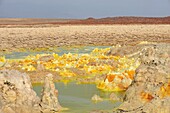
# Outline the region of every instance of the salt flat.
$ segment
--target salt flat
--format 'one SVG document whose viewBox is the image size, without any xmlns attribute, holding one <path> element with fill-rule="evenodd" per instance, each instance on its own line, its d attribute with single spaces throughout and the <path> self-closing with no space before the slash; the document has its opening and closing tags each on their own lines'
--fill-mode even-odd
<svg viewBox="0 0 170 113">
<path fill-rule="evenodd" d="M 9 28 L 3 27 L 5 28 L 0 28 L 0 50 L 13 50 L 23 48 L 29 49 L 28 48 L 34 49 L 37 48 L 41 48 L 61 46 L 90 45 L 114 45 L 118 44 L 125 45 L 134 45 L 142 41 L 157 42 L 163 42 L 170 43 L 170 25 L 59 25 L 59 26 L 37 27 L 32 26 L 28 27 L 17 27 Z"/>
</svg>

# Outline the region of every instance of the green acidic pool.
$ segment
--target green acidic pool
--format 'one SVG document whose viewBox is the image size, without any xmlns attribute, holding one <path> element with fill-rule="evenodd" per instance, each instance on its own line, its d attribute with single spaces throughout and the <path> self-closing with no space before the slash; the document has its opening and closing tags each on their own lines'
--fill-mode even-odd
<svg viewBox="0 0 170 113">
<path fill-rule="evenodd" d="M 53 48 L 46 50 L 33 51 L 29 50 L 21 52 L 14 52 L 5 54 L 6 59 L 20 59 L 24 58 L 29 55 L 43 54 L 47 54 L 56 53 L 59 55 L 68 54 L 66 53 L 84 54 L 89 53 L 96 48 L 100 49 L 112 47 L 110 46 L 80 46 L 80 47 L 78 46 L 76 47 L 61 47 Z"/>
<path fill-rule="evenodd" d="M 103 92 L 97 89 L 95 84 L 77 84 L 73 82 L 69 83 L 66 86 L 64 83 L 58 82 L 60 83 L 55 83 L 55 85 L 59 92 L 59 101 L 63 108 L 64 107 L 70 109 L 66 111 L 62 111 L 61 113 L 89 113 L 90 111 L 97 110 L 103 110 L 111 112 L 114 108 L 118 107 L 121 103 L 121 102 L 112 101 L 108 100 L 109 98 L 110 93 L 108 92 Z M 94 94 L 100 95 L 103 99 L 104 97 L 104 101 L 96 103 L 92 101 L 91 100 L 91 99 Z M 39 97 L 42 89 L 42 85 L 34 85 L 34 87 L 33 87 L 36 92 Z M 120 96 L 123 94 L 119 93 L 117 94 Z"/>
</svg>

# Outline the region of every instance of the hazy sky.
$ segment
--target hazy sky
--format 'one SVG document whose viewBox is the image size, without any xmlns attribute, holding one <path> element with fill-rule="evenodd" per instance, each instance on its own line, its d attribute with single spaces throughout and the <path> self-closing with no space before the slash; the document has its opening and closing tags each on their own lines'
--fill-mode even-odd
<svg viewBox="0 0 170 113">
<path fill-rule="evenodd" d="M 170 0 L 0 0 L 0 17 L 6 18 L 10 17 L 17 18 L 65 18 L 85 18 L 92 17 L 99 18 L 104 17 L 125 16 L 170 16 Z"/>
</svg>

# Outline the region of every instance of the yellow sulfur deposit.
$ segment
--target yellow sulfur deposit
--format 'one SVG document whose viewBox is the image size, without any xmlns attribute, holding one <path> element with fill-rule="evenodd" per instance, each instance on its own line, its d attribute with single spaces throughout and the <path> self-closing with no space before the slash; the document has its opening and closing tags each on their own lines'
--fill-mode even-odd
<svg viewBox="0 0 170 113">
<path fill-rule="evenodd" d="M 1 67 L 5 64 L 6 60 L 4 56 L 2 57 L 0 57 L 0 67 Z"/>
<path fill-rule="evenodd" d="M 113 55 L 108 56 L 107 54 L 110 50 L 110 48 L 101 49 L 97 48 L 90 53 L 88 54 L 74 54 L 70 53 L 61 55 L 61 56 L 55 53 L 49 54 L 38 54 L 34 56 L 28 56 L 24 59 L 20 60 L 18 63 L 18 67 L 26 71 L 35 71 L 39 70 L 43 71 L 52 71 L 57 73 L 62 77 L 78 77 L 83 74 L 83 78 L 92 78 L 96 76 L 100 77 L 101 76 L 105 76 L 106 78 L 102 80 L 94 80 L 94 82 L 96 82 L 98 88 L 105 91 L 115 91 L 126 90 L 126 88 L 130 85 L 135 73 L 136 68 L 138 67 L 140 63 L 135 61 L 134 59 L 126 58 L 128 57 L 112 56 Z M 4 61 L 3 57 L 0 60 Z M 76 71 L 74 70 L 77 69 Z M 75 72 L 78 71 L 80 72 Z"/>
<path fill-rule="evenodd" d="M 36 70 L 34 66 L 30 65 L 25 65 L 21 68 L 24 70 L 29 71 L 35 71 Z"/>
<path fill-rule="evenodd" d="M 0 57 L 0 62 L 5 62 L 6 60 L 4 56 L 2 57 Z"/>
<path fill-rule="evenodd" d="M 160 93 L 160 97 L 163 98 L 167 96 L 170 96 L 170 80 L 169 83 L 165 84 L 160 88 L 160 92 L 158 93 Z"/>
<path fill-rule="evenodd" d="M 133 79 L 134 74 L 135 74 L 134 70 L 126 70 L 122 73 L 113 73 L 115 72 L 109 73 L 107 74 L 105 80 L 100 82 L 99 83 L 97 86 L 99 89 L 106 91 L 121 91 L 126 90 L 131 83 Z"/>
<path fill-rule="evenodd" d="M 64 77 L 71 77 L 76 76 L 76 74 L 71 72 L 71 71 L 65 69 L 61 71 L 60 70 L 60 75 Z"/>
</svg>

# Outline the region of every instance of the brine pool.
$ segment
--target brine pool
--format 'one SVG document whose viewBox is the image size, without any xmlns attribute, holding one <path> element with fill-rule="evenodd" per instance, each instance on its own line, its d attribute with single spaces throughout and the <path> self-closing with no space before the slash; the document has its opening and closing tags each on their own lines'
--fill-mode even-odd
<svg viewBox="0 0 170 113">
<path fill-rule="evenodd" d="M 66 85 L 64 83 L 61 82 L 55 83 L 55 85 L 59 92 L 59 101 L 62 107 L 67 108 L 69 109 L 61 112 L 62 113 L 89 113 L 90 111 L 97 110 L 102 110 L 110 112 L 112 112 L 114 108 L 118 107 L 121 103 L 122 102 L 111 101 L 109 100 L 110 92 L 104 92 L 98 89 L 97 89 L 95 84 L 76 84 L 75 82 L 71 82 Z M 20 59 L 24 58 L 29 55 L 44 54 L 44 53 L 48 54 L 52 53 L 56 53 L 59 55 L 68 54 L 66 53 L 87 54 L 89 53 L 96 48 L 102 49 L 105 48 L 112 47 L 110 46 L 85 46 L 83 47 L 60 47 L 53 49 L 50 51 L 30 51 L 16 52 L 5 54 L 6 59 Z M 40 96 L 42 88 L 42 84 L 35 84 L 34 83 L 33 88 L 36 92 L 38 96 Z M 96 103 L 91 100 L 92 96 L 94 96 L 96 94 L 103 98 L 104 100 L 105 101 L 98 102 Z M 120 92 L 115 92 L 118 96 L 122 96 L 124 94 Z"/>
<path fill-rule="evenodd" d="M 68 54 L 68 53 L 77 54 L 87 54 L 91 52 L 96 48 L 100 49 L 109 48 L 112 46 L 78 46 L 76 47 L 60 47 L 48 49 L 47 51 L 42 50 L 36 51 L 28 51 L 18 52 L 14 52 L 6 54 L 5 53 L 5 58 L 8 59 L 20 59 L 24 58 L 29 55 L 44 54 L 50 54 L 55 53 L 59 55 Z"/>
<path fill-rule="evenodd" d="M 58 89 L 59 93 L 59 101 L 62 107 L 67 108 L 69 109 L 61 112 L 62 113 L 90 113 L 90 111 L 97 110 L 102 110 L 107 111 L 110 113 L 112 113 L 114 108 L 118 107 L 121 103 L 122 102 L 115 101 L 111 101 L 109 100 L 110 92 L 104 92 L 100 90 L 97 89 L 95 84 L 76 84 L 75 82 L 71 82 L 67 84 L 67 85 L 61 82 L 57 83 L 55 83 L 56 89 Z M 39 97 L 41 95 L 42 85 L 35 84 L 34 83 L 33 88 L 36 92 Z M 105 100 L 100 102 L 95 103 L 95 102 L 91 100 L 92 96 L 94 96 L 96 94 L 103 98 Z M 114 92 L 119 96 L 123 96 L 123 92 Z"/>
</svg>

